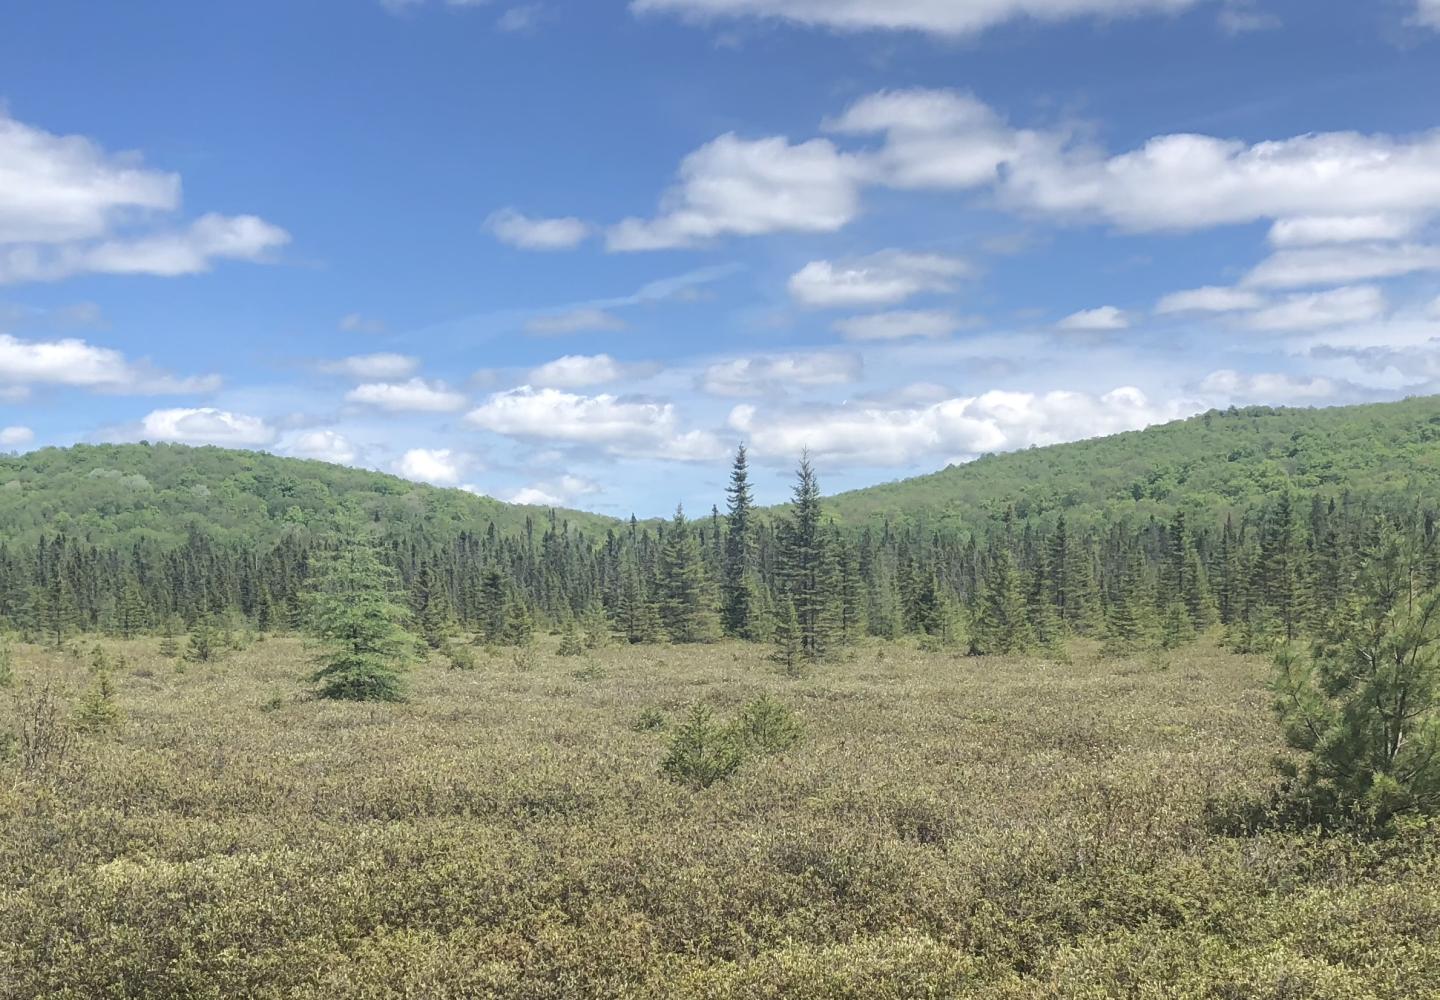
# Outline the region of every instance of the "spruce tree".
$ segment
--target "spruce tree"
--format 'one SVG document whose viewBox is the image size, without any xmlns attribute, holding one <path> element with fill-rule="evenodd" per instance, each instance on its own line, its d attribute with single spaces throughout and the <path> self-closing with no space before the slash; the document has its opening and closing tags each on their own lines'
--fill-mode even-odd
<svg viewBox="0 0 1440 1000">
<path fill-rule="evenodd" d="M 315 580 L 308 602 L 310 630 L 323 648 L 316 661 L 318 668 L 311 678 L 321 698 L 358 701 L 403 701 L 402 675 L 415 648 L 415 638 L 402 627 L 409 613 L 395 598 L 397 583 L 394 573 L 381 562 L 375 545 L 357 513 L 344 511 L 338 521 L 338 548 Z"/>
<path fill-rule="evenodd" d="M 1301 768 L 1286 767 L 1306 820 L 1331 825 L 1387 826 L 1398 814 L 1440 815 L 1440 589 L 1427 584 L 1423 551 L 1410 539 L 1388 530 L 1364 560 L 1359 588 L 1329 632 L 1316 643 L 1308 656 L 1299 656 L 1288 646 L 1277 655 L 1274 685 L 1276 708 L 1291 747 L 1304 755 Z"/>
<path fill-rule="evenodd" d="M 749 639 L 757 638 L 754 627 L 754 586 L 752 581 L 754 546 L 752 519 L 753 495 L 748 475 L 748 462 L 746 448 L 742 443 L 737 450 L 727 491 L 727 531 L 725 536 L 722 596 L 722 623 L 725 635 Z"/>
<path fill-rule="evenodd" d="M 712 641 L 719 628 L 711 602 L 709 582 L 706 577 L 699 542 L 687 522 L 682 508 L 677 508 L 663 543 L 657 569 L 657 583 L 660 612 L 665 629 L 675 643 L 690 643 Z"/>
<path fill-rule="evenodd" d="M 1014 654 L 1030 648 L 1033 638 L 1026 619 L 1027 606 L 1020 577 L 1007 544 L 1001 541 L 993 544 L 984 575 L 982 588 L 970 631 L 970 652 L 974 655 Z"/>
<path fill-rule="evenodd" d="M 807 454 L 802 456 L 792 497 L 790 516 L 781 526 L 779 535 L 782 590 L 794 609 L 798 625 L 802 655 L 809 661 L 819 660 L 831 651 L 835 636 L 837 587 L 835 579 L 835 565 L 830 553 L 830 537 L 822 523 L 821 498 L 817 479 Z"/>
</svg>

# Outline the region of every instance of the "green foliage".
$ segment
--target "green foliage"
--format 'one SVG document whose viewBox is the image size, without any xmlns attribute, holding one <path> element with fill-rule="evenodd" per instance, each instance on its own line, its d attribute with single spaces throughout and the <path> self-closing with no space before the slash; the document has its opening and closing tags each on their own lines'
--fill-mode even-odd
<svg viewBox="0 0 1440 1000">
<path fill-rule="evenodd" d="M 211 615 L 203 615 L 197 618 L 190 631 L 184 657 L 188 662 L 208 663 L 218 659 L 223 651 L 223 638 Z"/>
<path fill-rule="evenodd" d="M 89 691 L 77 708 L 75 714 L 75 724 L 77 729 L 83 732 L 95 734 L 111 731 L 119 726 L 121 719 L 121 713 L 115 698 L 114 687 L 108 672 L 102 672 L 96 678 Z"/>
<path fill-rule="evenodd" d="M 0 688 L 9 688 L 13 686 L 15 678 L 14 671 L 14 649 L 12 641 L 8 635 L 0 633 Z"/>
<path fill-rule="evenodd" d="M 631 728 L 637 732 L 653 732 L 664 729 L 666 725 L 666 719 L 664 713 L 659 709 L 652 706 L 642 710 L 631 724 Z"/>
<path fill-rule="evenodd" d="M 473 648 L 456 642 L 450 642 L 444 648 L 444 653 L 451 669 L 462 671 L 473 671 L 479 666 L 476 654 Z"/>
<path fill-rule="evenodd" d="M 672 641 L 679 643 L 708 642 L 718 637 L 719 623 L 714 610 L 710 583 L 707 578 L 698 539 L 686 519 L 682 508 L 677 507 L 675 514 L 666 531 L 657 566 L 657 587 L 661 620 Z"/>
<path fill-rule="evenodd" d="M 310 630 L 322 647 L 312 679 L 319 697 L 337 700 L 364 701 L 403 701 L 401 673 L 410 659 L 415 640 L 401 625 L 408 617 L 406 609 L 394 601 L 394 576 L 381 562 L 358 517 L 350 515 L 341 519 L 338 532 L 338 549 L 318 577 L 309 602 Z"/>
<path fill-rule="evenodd" d="M 674 780 L 697 790 L 707 788 L 718 781 L 730 778 L 738 771 L 743 761 L 743 755 L 731 729 L 715 721 L 712 708 L 696 702 L 685 721 L 674 730 L 668 752 L 661 764 L 661 770 Z"/>
<path fill-rule="evenodd" d="M 561 633 L 560 642 L 557 654 L 563 657 L 575 657 L 583 655 L 586 651 L 586 646 L 573 618 L 567 618 Z"/>
<path fill-rule="evenodd" d="M 1361 570 L 1362 588 L 1331 631 L 1303 658 L 1287 646 L 1276 655 L 1273 689 L 1288 744 L 1303 755 L 1301 767 L 1287 767 L 1297 805 L 1304 818 L 1330 826 L 1354 824 L 1385 829 L 1403 814 L 1440 814 L 1440 588 L 1426 582 L 1422 553 L 1407 539 L 1388 532 L 1368 555 Z"/>
<path fill-rule="evenodd" d="M 745 754 L 776 754 L 792 748 L 803 739 L 803 726 L 792 710 L 769 696 L 765 695 L 747 704 L 729 729 L 736 746 Z"/>
</svg>

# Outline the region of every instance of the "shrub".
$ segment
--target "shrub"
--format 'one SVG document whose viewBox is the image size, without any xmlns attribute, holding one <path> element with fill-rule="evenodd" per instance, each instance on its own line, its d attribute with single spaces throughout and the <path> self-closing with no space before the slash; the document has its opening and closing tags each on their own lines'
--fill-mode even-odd
<svg viewBox="0 0 1440 1000">
<path fill-rule="evenodd" d="M 759 754 L 776 754 L 794 747 L 803 738 L 803 727 L 792 709 L 765 695 L 747 704 L 730 728 L 734 742 L 744 753 Z"/>
<path fill-rule="evenodd" d="M 741 765 L 743 756 L 729 728 L 714 722 L 712 709 L 698 702 L 692 708 L 686 721 L 675 730 L 668 752 L 661 765 L 662 771 L 674 780 L 695 789 L 702 789 L 734 775 Z"/>
<path fill-rule="evenodd" d="M 630 727 L 636 732 L 651 732 L 663 729 L 666 723 L 665 716 L 657 707 L 646 707 L 636 718 Z"/>
<path fill-rule="evenodd" d="M 14 682 L 13 655 L 13 648 L 8 636 L 0 635 L 0 687 L 7 688 L 12 686 Z"/>
<path fill-rule="evenodd" d="M 474 671 L 478 665 L 478 660 L 473 647 L 451 642 L 444 647 L 444 653 L 449 663 L 450 669 L 465 671 Z"/>
<path fill-rule="evenodd" d="M 60 767 L 69 755 L 74 741 L 73 732 L 64 719 L 61 702 L 53 687 L 47 682 L 26 699 L 16 701 L 20 725 L 17 743 L 21 773 L 31 776 Z"/>
<path fill-rule="evenodd" d="M 115 701 L 113 685 L 107 672 L 102 672 L 97 677 L 95 683 L 76 711 L 75 719 L 77 728 L 84 732 L 99 733 L 116 728 L 120 721 L 120 711 Z"/>
</svg>

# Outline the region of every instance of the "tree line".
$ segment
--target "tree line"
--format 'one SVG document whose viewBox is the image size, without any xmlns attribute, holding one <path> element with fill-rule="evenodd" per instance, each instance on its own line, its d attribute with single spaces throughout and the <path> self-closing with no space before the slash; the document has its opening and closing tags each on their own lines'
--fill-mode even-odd
<svg viewBox="0 0 1440 1000">
<path fill-rule="evenodd" d="M 1077 531 L 1061 511 L 1051 519 L 1021 519 L 1004 509 L 981 523 L 928 525 L 921 519 L 846 530 L 827 515 L 815 468 L 802 458 L 788 508 L 776 513 L 755 508 L 747 455 L 741 446 L 732 467 L 724 504 L 693 520 L 681 509 L 666 523 L 624 523 L 601 532 L 574 528 L 554 513 L 513 532 L 496 527 L 437 539 L 420 524 L 359 524 L 375 535 L 379 561 L 391 571 L 415 629 L 434 645 L 460 630 L 487 644 L 524 644 L 538 630 L 585 629 L 628 643 L 705 642 L 724 637 L 773 643 L 786 663 L 822 660 L 863 638 L 912 637 L 977 653 L 1013 653 L 1058 646 L 1069 636 L 1091 636 L 1120 651 L 1152 645 L 1178 646 L 1216 625 L 1242 651 L 1318 633 L 1339 614 L 1354 591 L 1362 555 L 1388 525 L 1424 542 L 1428 582 L 1440 582 L 1436 511 L 1417 497 L 1366 498 L 1280 489 L 1266 501 L 1230 512 L 1218 522 L 1181 511 L 1166 519 L 1102 518 Z M 33 545 L 0 542 L 0 627 L 55 644 L 74 632 L 174 635 L 206 622 L 278 632 L 303 629 L 316 569 L 343 547 L 338 520 L 327 529 L 296 523 L 265 547 L 223 540 L 194 525 L 179 546 L 137 541 L 125 549 L 90 543 L 62 532 L 42 535 Z"/>
</svg>

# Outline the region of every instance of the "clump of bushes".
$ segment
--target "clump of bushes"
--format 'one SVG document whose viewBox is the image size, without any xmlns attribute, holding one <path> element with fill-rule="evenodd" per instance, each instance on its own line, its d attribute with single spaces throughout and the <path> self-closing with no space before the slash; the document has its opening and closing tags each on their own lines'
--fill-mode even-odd
<svg viewBox="0 0 1440 1000">
<path fill-rule="evenodd" d="M 766 695 L 748 704 L 734 720 L 725 725 L 717 721 L 711 708 L 700 702 L 691 707 L 689 717 L 675 731 L 660 770 L 671 778 L 694 789 L 701 789 L 734 776 L 749 758 L 780 753 L 798 744 L 803 736 L 803 728 L 792 710 Z"/>
</svg>

